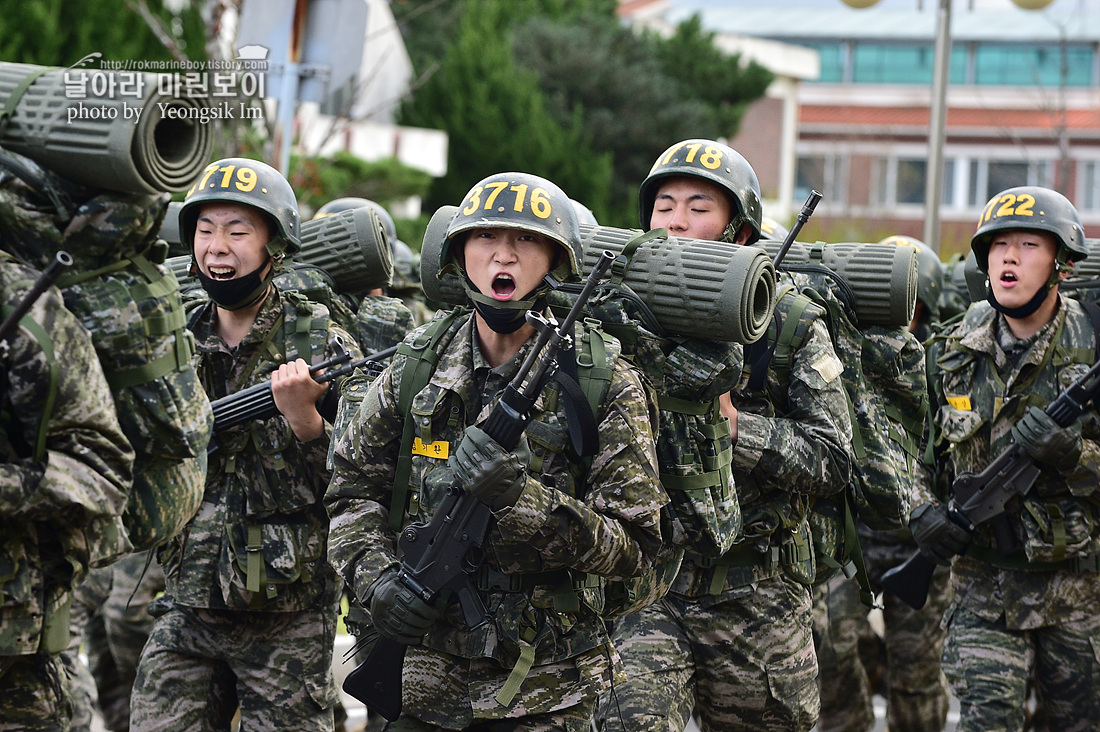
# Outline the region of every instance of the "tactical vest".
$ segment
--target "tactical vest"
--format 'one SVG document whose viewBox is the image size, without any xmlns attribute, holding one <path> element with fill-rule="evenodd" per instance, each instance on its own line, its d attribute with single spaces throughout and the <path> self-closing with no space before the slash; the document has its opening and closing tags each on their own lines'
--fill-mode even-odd
<svg viewBox="0 0 1100 732">
<path fill-rule="evenodd" d="M 856 531 L 855 518 L 875 530 L 894 530 L 906 527 L 914 478 L 928 405 L 923 348 L 907 330 L 858 325 L 839 276 L 821 265 L 800 266 L 798 271 L 809 276 L 809 283 L 797 289 L 789 284 L 781 288 L 774 322 L 765 338 L 754 345 L 746 359 L 751 369 L 749 391 L 763 389 L 769 364 L 776 376 L 774 403 L 785 403 L 785 394 L 778 392 L 788 384 L 794 355 L 801 347 L 815 320 L 824 319 L 835 351 L 844 366 L 842 375 L 853 432 L 853 479 L 845 490 L 833 496 L 815 498 L 806 517 L 809 542 L 796 531 L 791 547 L 785 549 L 784 567 L 794 579 L 814 586 L 842 571 L 859 582 L 862 602 L 871 605 L 873 598 Z"/>
<path fill-rule="evenodd" d="M 227 475 L 246 469 L 239 462 L 239 456 L 248 448 L 265 458 L 245 480 L 247 510 L 237 517 L 231 517 L 229 546 L 238 570 L 245 575 L 246 590 L 252 592 L 255 609 L 261 609 L 263 598 L 274 599 L 282 586 L 297 582 L 309 583 L 312 579 L 311 568 L 325 557 L 273 556 L 279 545 L 263 540 L 270 531 L 282 532 L 289 524 L 282 518 L 287 500 L 279 496 L 284 482 L 282 472 L 287 468 L 282 454 L 296 439 L 287 425 L 280 442 L 272 443 L 266 438 L 258 421 L 219 434 L 219 458 Z M 332 323 L 327 308 L 310 301 L 298 292 L 281 292 L 283 311 L 257 348 L 256 353 L 239 378 L 241 389 L 249 384 L 262 357 L 277 363 L 285 363 L 300 358 L 312 364 L 321 358 L 327 346 Z M 195 367 L 205 382 L 210 378 L 202 367 L 202 352 Z M 206 308 L 201 306 L 191 316 L 189 327 L 193 327 Z M 298 551 L 309 542 L 298 540 Z M 297 525 L 295 530 L 306 532 L 305 525 Z M 208 391 L 213 392 L 213 384 L 206 383 Z"/>
</svg>

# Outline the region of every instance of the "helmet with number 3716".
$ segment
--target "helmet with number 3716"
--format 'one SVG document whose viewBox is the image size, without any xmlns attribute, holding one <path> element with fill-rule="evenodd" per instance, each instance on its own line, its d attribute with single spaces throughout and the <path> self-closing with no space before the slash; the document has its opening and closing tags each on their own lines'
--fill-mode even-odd
<svg viewBox="0 0 1100 732">
<path fill-rule="evenodd" d="M 1058 262 L 1082 260 L 1088 255 L 1084 231 L 1078 212 L 1069 200 L 1059 192 L 1039 186 L 1022 186 L 1008 189 L 991 198 L 982 210 L 977 230 L 972 238 L 971 247 L 975 255 L 979 269 L 983 272 L 988 272 L 988 255 L 990 246 L 996 232 L 1011 229 L 1029 229 L 1050 232 L 1059 243 Z"/>
<path fill-rule="evenodd" d="M 546 179 L 528 173 L 506 172 L 492 175 L 480 181 L 467 193 L 447 228 L 444 242 L 440 251 L 440 270 L 456 263 L 454 259 L 455 244 L 461 242 L 463 234 L 473 229 L 488 228 L 522 229 L 539 233 L 558 244 L 567 256 L 559 270 L 569 268 L 560 275 L 579 275 L 582 252 L 579 228 L 576 212 L 570 199 L 558 186 Z"/>
<path fill-rule="evenodd" d="M 244 158 L 228 158 L 213 162 L 205 168 L 198 180 L 187 193 L 179 214 L 180 232 L 184 243 L 192 248 L 199 211 L 204 204 L 218 202 L 245 204 L 261 211 L 267 216 L 271 230 L 267 250 L 271 256 L 294 255 L 300 248 L 300 224 L 297 200 L 291 185 L 278 170 L 260 161 Z"/>
</svg>

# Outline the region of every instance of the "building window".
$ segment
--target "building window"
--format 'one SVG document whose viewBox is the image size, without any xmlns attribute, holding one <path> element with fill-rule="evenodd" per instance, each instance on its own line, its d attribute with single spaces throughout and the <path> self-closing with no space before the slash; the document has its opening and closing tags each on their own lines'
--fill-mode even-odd
<svg viewBox="0 0 1100 732">
<path fill-rule="evenodd" d="M 1027 185 L 1051 186 L 1052 163 L 1048 161 L 1019 162 L 1015 161 L 971 159 L 969 169 L 969 190 L 968 205 L 973 208 L 981 208 L 995 195 L 1008 188 Z"/>
<path fill-rule="evenodd" d="M 796 174 L 795 199 L 804 201 L 809 195 L 811 190 L 816 190 L 823 194 L 823 204 L 840 205 L 846 202 L 845 178 L 843 174 L 841 157 L 834 155 L 804 155 L 797 158 Z"/>
<path fill-rule="evenodd" d="M 1041 86 L 1090 86 L 1093 74 L 1094 50 L 1091 46 L 1068 45 L 1063 48 L 1055 44 L 1031 45 L 980 44 L 974 50 L 973 83 L 987 85 Z"/>
<path fill-rule="evenodd" d="M 1082 193 L 1078 205 L 1081 210 L 1095 212 L 1100 210 L 1100 162 L 1094 161 L 1081 162 L 1082 178 L 1082 185 L 1078 188 Z"/>
<path fill-rule="evenodd" d="M 873 169 L 872 200 L 874 204 L 890 207 L 898 205 L 924 206 L 927 178 L 927 161 L 923 158 L 891 157 L 876 158 Z M 952 206 L 954 200 L 955 180 L 955 160 L 947 157 L 944 161 L 944 179 L 941 198 L 942 203 L 947 206 Z"/>
</svg>

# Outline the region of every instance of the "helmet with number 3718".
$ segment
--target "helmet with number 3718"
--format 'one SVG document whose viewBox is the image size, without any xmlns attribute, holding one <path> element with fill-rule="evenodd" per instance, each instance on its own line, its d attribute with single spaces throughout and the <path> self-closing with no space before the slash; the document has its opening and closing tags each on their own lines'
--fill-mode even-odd
<svg viewBox="0 0 1100 732">
<path fill-rule="evenodd" d="M 988 255 L 990 246 L 996 232 L 1011 229 L 1029 229 L 1050 232 L 1059 243 L 1058 262 L 1082 260 L 1088 255 L 1084 231 L 1078 212 L 1069 200 L 1059 192 L 1039 186 L 1022 186 L 1008 189 L 991 198 L 982 210 L 977 230 L 972 238 L 971 247 L 975 255 L 979 269 L 983 272 L 988 272 Z"/>
<path fill-rule="evenodd" d="M 461 242 L 463 234 L 473 229 L 488 228 L 522 229 L 539 233 L 558 244 L 565 252 L 566 258 L 559 270 L 568 267 L 567 275 L 579 275 L 582 252 L 579 228 L 576 212 L 570 199 L 558 186 L 546 179 L 528 173 L 506 172 L 492 175 L 480 181 L 467 193 L 447 228 L 444 242 L 440 252 L 440 270 L 456 263 L 454 259 L 455 244 Z"/>
<path fill-rule="evenodd" d="M 188 191 L 179 213 L 180 231 L 184 243 L 192 248 L 199 211 L 204 204 L 218 202 L 245 204 L 261 211 L 267 216 L 271 230 L 267 250 L 271 256 L 294 255 L 300 248 L 300 224 L 297 200 L 291 185 L 278 170 L 260 161 L 244 158 L 228 158 L 213 162 L 205 168 L 195 185 Z"/>
<path fill-rule="evenodd" d="M 704 179 L 716 184 L 726 192 L 737 209 L 727 231 L 734 237 L 742 224 L 748 224 L 752 231 L 748 244 L 757 241 L 761 235 L 762 208 L 760 185 L 754 170 L 742 155 L 730 147 L 716 141 L 704 139 L 689 139 L 675 144 L 668 148 L 657 158 L 640 187 L 639 194 L 640 219 L 643 229 L 648 230 L 656 196 L 664 179 L 675 177 L 695 177 Z"/>
</svg>

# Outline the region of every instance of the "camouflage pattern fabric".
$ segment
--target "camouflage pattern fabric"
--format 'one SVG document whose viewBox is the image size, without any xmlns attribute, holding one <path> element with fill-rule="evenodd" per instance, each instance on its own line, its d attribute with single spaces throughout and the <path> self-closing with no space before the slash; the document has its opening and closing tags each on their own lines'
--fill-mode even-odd
<svg viewBox="0 0 1100 732">
<path fill-rule="evenodd" d="M 131 541 L 139 549 L 162 543 L 188 520 L 201 502 L 205 451 L 211 432 L 213 414 L 190 365 L 191 343 L 184 327 L 182 305 L 175 279 L 161 263 L 167 251 L 154 242 L 170 198 L 165 194 L 132 194 L 92 190 L 57 195 L 72 208 L 61 212 L 44 190 L 69 190 L 57 176 L 25 158 L 18 159 L 39 177 L 39 185 L 31 185 L 0 166 L 0 224 L 3 247 L 34 266 L 44 266 L 63 248 L 73 256 L 74 266 L 59 280 L 67 306 L 89 331 L 109 382 L 121 426 L 137 453 L 134 484 L 125 518 Z"/>
<path fill-rule="evenodd" d="M 407 333 L 415 327 L 413 315 L 400 299 L 378 295 L 368 295 L 362 299 L 356 313 L 353 327 L 348 328 L 359 344 L 362 351 L 367 354 L 393 346 L 401 342 Z"/>
<path fill-rule="evenodd" d="M 949 630 L 943 666 L 963 709 L 959 730 L 1017 729 L 1024 708 L 1026 682 L 1032 677 L 1038 702 L 1037 729 L 1092 729 L 1100 715 L 1100 658 L 1095 651 L 1100 623 L 1100 587 L 1094 567 L 1100 548 L 1100 494 L 1100 418 L 1092 404 L 1075 425 L 1084 439 L 1079 464 L 1066 476 L 1044 468 L 1027 498 L 1008 503 L 1009 527 L 1024 549 L 1006 557 L 998 556 L 990 527 L 979 527 L 966 554 L 955 558 L 951 570 L 952 601 L 944 618 Z M 962 471 L 980 471 L 1011 442 L 1010 430 L 1029 405 L 1044 407 L 1096 360 L 1096 341 L 1088 315 L 1080 304 L 1060 295 L 1056 316 L 1033 337 L 1017 340 L 1002 317 L 987 303 L 972 304 L 962 322 L 945 336 L 932 383 L 939 406 L 935 418 L 937 457 L 946 482 Z"/>
<path fill-rule="evenodd" d="M 844 489 L 851 477 L 850 445 L 852 432 L 841 377 L 842 368 L 823 323 L 815 320 L 781 385 L 773 363 L 769 368 L 768 388 L 757 394 L 746 389 L 751 372 L 747 363 L 738 389 L 731 392 L 732 403 L 738 410 L 738 433 L 733 454 L 733 472 L 743 518 L 743 539 L 718 560 L 688 551 L 669 596 L 679 603 L 694 603 L 684 616 L 700 613 L 719 628 L 744 628 L 735 642 L 744 646 L 740 656 L 754 660 L 726 680 L 722 699 L 694 694 L 695 713 L 702 719 L 758 719 L 762 729 L 810 729 L 817 719 L 816 664 L 812 643 L 810 594 L 807 586 L 779 579 L 785 571 L 813 578 L 813 566 L 806 517 L 811 497 L 832 495 Z M 669 622 L 652 633 L 660 642 L 647 641 L 645 654 L 634 653 L 632 644 L 644 630 L 636 616 L 628 617 L 616 628 L 615 639 L 630 677 L 643 673 L 659 680 L 677 671 L 684 648 L 702 647 L 705 624 Z M 642 718 L 664 718 L 670 706 L 643 686 L 617 690 L 619 707 L 646 711 Z M 697 663 L 686 672 L 717 678 L 721 672 L 733 673 L 733 666 Z M 786 638 L 776 649 L 770 648 L 781 628 Z M 608 700 L 603 700 L 603 723 L 610 723 Z M 658 724 L 634 729 L 669 729 Z M 703 729 L 724 730 L 721 723 Z M 781 403 L 774 403 L 771 394 L 781 395 Z"/>
<path fill-rule="evenodd" d="M 246 690 L 265 669 L 276 681 L 288 674 L 297 679 L 296 688 L 330 711 L 337 698 L 329 666 L 319 665 L 315 674 L 302 669 L 301 661 L 331 657 L 339 582 L 325 560 L 329 521 L 321 501 L 330 474 L 324 466 L 332 427 L 326 423 L 324 434 L 307 443 L 298 443 L 282 414 L 222 431 L 218 436 L 218 448 L 210 458 L 204 500 L 194 519 L 157 555 L 165 571 L 167 600 L 178 606 L 219 611 L 220 621 L 198 635 L 204 646 L 158 646 L 157 638 L 180 644 L 191 637 L 184 621 L 196 615 L 172 613 L 158 619 L 141 659 L 135 691 L 132 725 L 137 729 L 163 729 L 161 719 L 185 704 L 180 696 L 166 697 L 160 692 L 157 655 L 183 651 L 171 671 L 186 676 L 189 658 L 194 674 L 219 657 L 211 655 L 215 637 L 224 646 L 239 645 L 232 620 L 245 629 L 270 614 L 286 617 L 278 622 L 313 624 L 308 643 L 295 646 L 279 633 L 268 636 L 240 662 L 261 664 L 253 669 L 233 667 L 238 679 L 237 695 L 264 693 L 262 685 Z M 258 312 L 251 332 L 232 350 L 215 332 L 212 306 L 200 312 L 194 323 L 197 371 L 212 400 L 268 380 L 281 361 L 302 357 L 312 364 L 333 356 L 335 335 L 343 337 L 354 357 L 360 357 L 351 336 L 331 322 L 324 307 L 272 289 Z M 290 337 L 297 332 L 309 335 L 303 346 Z M 205 696 L 191 698 L 188 703 L 204 703 Z"/>
<path fill-rule="evenodd" d="M 0 709 L 0 732 L 69 732 L 74 712 L 71 705 L 72 689 L 61 656 L 40 652 L 26 655 L 15 656 L 3 659 L 3 673 L 0 677 L 0 688 L 4 701 Z"/>
<path fill-rule="evenodd" d="M 5 463 L 0 478 L 0 567 L 8 568 L 0 576 L 0 699 L 0 729 L 67 729 L 72 712 L 66 700 L 59 661 L 46 655 L 60 653 L 69 643 L 69 610 L 74 586 L 82 580 L 91 566 L 110 562 L 130 549 L 121 520 L 131 483 L 134 454 L 118 423 L 107 384 L 88 333 L 65 308 L 58 290 L 50 288 L 39 299 L 0 352 L 0 368 L 5 376 L 0 404 L 0 447 Z M 0 295 L 4 309 L 15 307 L 39 273 L 4 254 L 0 256 Z M 44 419 L 42 453 L 36 457 L 36 445 Z M 56 366 L 56 382 L 51 376 L 51 367 Z M 43 350 L 52 348 L 52 358 Z"/>
<path fill-rule="evenodd" d="M 74 606 L 83 605 L 89 616 L 82 633 L 90 676 L 94 680 L 98 708 L 107 729 L 117 732 L 129 730 L 130 698 L 141 651 L 152 629 L 153 619 L 148 612 L 148 605 L 164 588 L 164 575 L 158 563 L 150 561 L 150 551 L 129 555 L 108 567 L 93 570 L 77 590 L 77 600 Z"/>
<path fill-rule="evenodd" d="M 355 327 L 355 316 L 354 303 L 337 292 L 330 276 L 322 269 L 313 265 L 293 262 L 283 262 L 277 266 L 274 279 L 275 285 L 282 292 L 297 291 L 312 301 L 326 306 L 333 321 L 346 331 L 353 332 Z"/>
<path fill-rule="evenodd" d="M 899 732 L 937 732 L 945 727 L 949 704 L 947 683 L 941 670 L 941 658 L 946 632 L 940 623 L 949 600 L 946 591 L 949 574 L 948 567 L 936 567 L 927 603 L 923 609 L 915 610 L 888 593 L 882 595 L 886 658 L 885 675 L 888 729 Z M 873 689 L 868 684 L 868 670 L 861 661 L 859 642 L 861 631 L 867 623 L 867 607 L 859 600 L 858 585 L 841 574 L 815 589 L 814 627 L 820 672 L 821 716 L 818 725 L 819 732 L 853 732 L 869 730 L 874 726 Z M 894 538 L 883 532 L 861 530 L 860 541 L 874 591 L 881 592 L 878 580 L 885 571 L 899 565 L 917 550 L 914 542 Z"/>
<path fill-rule="evenodd" d="M 200 609 L 174 605 L 163 615 L 158 617 L 139 666 L 132 702 L 131 730 L 169 730 L 230 729 L 230 721 L 239 704 L 242 730 L 333 730 L 331 665 L 336 616 L 334 607 L 290 613 L 257 613 Z"/>
<path fill-rule="evenodd" d="M 651 425 L 653 410 L 640 377 L 612 352 L 610 384 L 597 412 L 599 450 L 586 473 L 551 445 L 566 443 L 564 406 L 548 410 L 549 386 L 537 400 L 528 434 L 539 477 L 530 476 L 515 506 L 498 511 L 486 550 L 487 565 L 479 577 L 479 594 L 495 620 L 469 631 L 457 605 L 451 605 L 420 646 L 409 648 L 405 659 L 404 715 L 420 723 L 459 730 L 489 720 L 509 720 L 505 728 L 526 729 L 525 718 L 545 719 L 548 727 L 584 729 L 576 720 L 590 718 L 599 694 L 608 687 L 618 665 L 600 614 L 602 595 L 598 586 L 578 588 L 580 608 L 555 611 L 555 587 L 572 569 L 580 577 L 630 578 L 649 572 L 661 546 L 660 515 L 667 498 L 658 481 Z M 396 413 L 397 390 L 407 357 L 399 355 L 374 383 L 336 450 L 336 468 L 325 500 L 331 516 L 329 558 L 362 606 L 369 607 L 373 583 L 385 569 L 397 565 L 396 534 L 389 526 L 391 487 L 404 420 L 410 417 Z M 419 415 L 414 436 L 454 450 L 468 425 L 482 422 L 533 343 L 533 338 L 508 362 L 492 370 L 475 344 L 472 317 L 465 316 L 428 383 L 412 400 L 412 415 Z M 427 520 L 454 479 L 445 459 L 413 454 L 409 512 L 414 520 Z M 519 657 L 521 645 L 534 646 L 534 664 L 509 706 L 495 700 Z"/>
<path fill-rule="evenodd" d="M 683 730 L 693 711 L 702 730 L 810 730 L 818 718 L 818 695 L 814 681 L 817 671 L 810 622 L 810 595 L 807 587 L 780 574 L 717 598 L 709 597 L 690 599 L 673 594 L 622 620 L 615 639 L 626 669 L 626 679 L 605 696 L 600 713 L 601 732 Z"/>
</svg>

